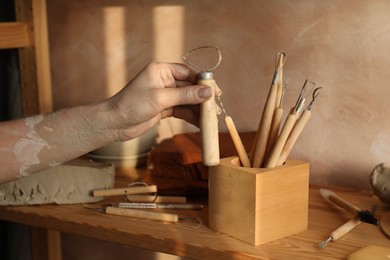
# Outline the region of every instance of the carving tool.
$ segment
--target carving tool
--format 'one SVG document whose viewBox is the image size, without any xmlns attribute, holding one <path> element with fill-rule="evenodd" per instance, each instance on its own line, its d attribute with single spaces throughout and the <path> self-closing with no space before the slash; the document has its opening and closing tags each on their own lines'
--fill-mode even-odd
<svg viewBox="0 0 390 260">
<path fill-rule="evenodd" d="M 271 152 L 264 166 L 267 168 L 271 168 L 276 166 L 281 153 L 290 134 L 298 118 L 300 113 L 302 110 L 307 96 L 312 90 L 307 91 L 309 81 L 307 79 L 303 86 L 295 106 L 291 110 L 290 114 L 288 115 L 286 120 L 279 135 Z M 315 83 L 311 82 L 310 82 L 314 88 Z"/>
<path fill-rule="evenodd" d="M 314 90 L 312 96 L 312 100 L 305 110 L 304 111 L 296 123 L 289 136 L 284 146 L 276 165 L 277 166 L 283 165 L 296 142 L 303 130 L 309 120 L 311 116 L 311 108 L 319 94 L 318 92 L 321 88 L 319 87 Z"/>
<path fill-rule="evenodd" d="M 324 199 L 328 200 L 332 202 L 342 208 L 356 216 L 361 222 L 369 223 L 370 224 L 377 225 L 380 223 L 379 222 L 370 211 L 366 210 L 362 210 L 356 206 L 341 198 L 331 191 L 326 189 L 320 189 L 320 193 Z"/>
<path fill-rule="evenodd" d="M 93 210 L 101 212 L 105 212 L 107 214 L 112 215 L 125 216 L 138 218 L 145 219 L 176 223 L 179 219 L 178 215 L 174 214 L 157 212 L 146 211 L 137 209 L 122 208 L 111 206 L 101 207 L 97 207 L 92 205 L 86 204 L 84 204 L 83 207 Z"/>
<path fill-rule="evenodd" d="M 215 166 L 219 164 L 220 160 L 219 146 L 218 129 L 217 106 L 215 100 L 215 93 L 218 87 L 213 77 L 213 73 L 211 71 L 218 67 L 221 63 L 222 57 L 220 50 L 214 46 L 203 46 L 194 49 L 184 54 L 182 58 L 188 64 L 200 72 L 198 78 L 198 84 L 203 85 L 208 85 L 213 89 L 212 93 L 212 97 L 207 101 L 203 102 L 200 106 L 200 127 L 202 146 L 202 161 L 205 166 Z M 205 70 L 198 67 L 193 64 L 188 60 L 188 56 L 195 51 L 202 49 L 206 49 L 208 48 L 212 48 L 217 50 L 218 54 L 218 62 L 212 68 Z"/>
<path fill-rule="evenodd" d="M 130 202 L 145 202 L 164 203 L 186 203 L 186 197 L 178 196 L 163 196 L 143 195 L 126 195 L 126 199 Z"/>
<path fill-rule="evenodd" d="M 99 190 L 95 190 L 91 193 L 95 197 L 104 197 L 108 196 L 127 195 L 136 194 L 149 193 L 153 193 L 157 192 L 157 186 L 155 185 L 151 185 L 149 186 L 136 186 L 123 188 L 105 189 Z"/>
<path fill-rule="evenodd" d="M 119 203 L 118 206 L 120 208 L 125 208 L 140 209 L 153 208 L 172 209 L 196 209 L 198 210 L 203 208 L 203 205 L 199 204 L 169 204 L 149 203 Z"/>
<path fill-rule="evenodd" d="M 232 118 L 226 114 L 226 111 L 220 98 L 219 96 L 218 98 L 219 104 L 222 111 L 225 117 L 224 120 L 226 126 L 228 130 L 233 142 L 235 147 L 242 166 L 245 167 L 251 167 L 251 164 L 247 153 L 240 137 L 234 123 Z"/>
<path fill-rule="evenodd" d="M 273 116 L 272 121 L 269 138 L 267 145 L 265 156 L 265 158 L 268 158 L 276 142 L 280 129 L 282 119 L 284 111 L 282 105 L 286 88 L 287 86 L 287 80 L 286 80 L 282 90 L 281 95 L 278 106 L 275 110 Z"/>
<path fill-rule="evenodd" d="M 253 143 L 250 159 L 253 167 L 258 168 L 262 167 L 267 145 L 267 142 L 269 137 L 272 119 L 276 104 L 277 88 L 277 84 L 279 80 L 280 70 L 278 66 L 275 71 L 274 75 L 269 91 L 263 111 L 258 128 L 254 144 Z"/>
<path fill-rule="evenodd" d="M 325 248 L 328 244 L 331 241 L 335 241 L 342 237 L 343 236 L 362 223 L 359 218 L 353 218 L 332 232 L 329 237 L 325 240 L 319 243 L 319 245 L 321 248 Z"/>
</svg>

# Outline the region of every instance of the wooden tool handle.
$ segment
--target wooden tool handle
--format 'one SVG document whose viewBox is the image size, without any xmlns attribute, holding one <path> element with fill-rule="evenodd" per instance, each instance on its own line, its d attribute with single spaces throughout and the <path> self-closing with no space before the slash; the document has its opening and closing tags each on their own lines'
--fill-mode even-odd
<svg viewBox="0 0 390 260">
<path fill-rule="evenodd" d="M 267 145 L 265 156 L 265 160 L 267 160 L 272 150 L 275 145 L 280 129 L 280 127 L 283 115 L 283 108 L 279 107 L 274 111 L 270 132 L 268 140 Z"/>
<path fill-rule="evenodd" d="M 213 79 L 199 79 L 198 84 L 202 85 L 206 85 L 210 86 L 213 90 L 213 94 L 211 98 L 207 101 L 201 104 L 200 113 L 200 128 L 202 143 L 202 161 L 205 166 L 214 166 L 219 164 L 220 160 L 219 146 L 218 131 L 218 122 L 216 105 L 215 98 L 215 90 L 217 89 L 217 85 Z"/>
<path fill-rule="evenodd" d="M 186 197 L 176 196 L 160 196 L 142 195 L 126 195 L 127 199 L 132 202 L 145 202 L 164 203 L 186 203 Z"/>
<path fill-rule="evenodd" d="M 257 168 L 263 167 L 262 166 L 266 149 L 272 121 L 273 114 L 275 109 L 277 89 L 277 80 L 274 80 L 270 88 L 266 102 L 264 108 L 261 119 L 259 124 L 257 133 L 253 147 L 250 159 L 252 163 L 252 167 Z"/>
<path fill-rule="evenodd" d="M 277 166 L 282 165 L 287 159 L 292 149 L 303 130 L 309 120 L 311 116 L 311 111 L 309 110 L 305 110 L 295 125 L 290 134 L 286 142 L 278 160 L 277 165 Z"/>
<path fill-rule="evenodd" d="M 291 131 L 297 119 L 295 114 L 289 114 L 278 138 L 273 149 L 272 150 L 270 155 L 265 165 L 266 169 L 267 168 L 275 167 L 280 156 L 282 150 Z"/>
<path fill-rule="evenodd" d="M 232 139 L 237 152 L 242 165 L 242 166 L 247 167 L 251 167 L 250 161 L 244 146 L 236 128 L 232 119 L 230 116 L 226 116 L 224 120 L 225 123 Z"/>
<path fill-rule="evenodd" d="M 157 186 L 155 185 L 152 185 L 148 186 L 138 186 L 134 187 L 118 188 L 111 189 L 95 190 L 93 192 L 93 196 L 96 197 L 102 197 L 111 196 L 124 195 L 137 194 L 148 193 L 152 193 L 157 192 Z"/>
<path fill-rule="evenodd" d="M 357 215 L 358 212 L 362 210 L 361 209 L 357 207 L 345 200 L 339 197 L 335 194 L 330 194 L 332 195 L 329 195 L 328 199 L 340 207 L 351 213 L 355 215 Z"/>
<path fill-rule="evenodd" d="M 356 227 L 362 223 L 359 219 L 355 218 L 353 218 L 332 232 L 330 235 L 331 236 L 333 241 L 335 241 L 337 240 L 349 232 Z"/>
<path fill-rule="evenodd" d="M 155 220 L 169 222 L 178 222 L 178 215 L 174 214 L 155 212 L 140 210 L 136 209 L 132 209 L 113 207 L 107 207 L 106 210 L 106 214 L 117 215 L 122 216 L 126 216 L 145 219 Z"/>
</svg>

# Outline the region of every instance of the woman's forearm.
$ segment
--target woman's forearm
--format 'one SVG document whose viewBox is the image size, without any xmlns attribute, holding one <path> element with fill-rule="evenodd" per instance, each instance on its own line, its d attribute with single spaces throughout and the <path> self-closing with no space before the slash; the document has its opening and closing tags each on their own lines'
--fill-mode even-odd
<svg viewBox="0 0 390 260">
<path fill-rule="evenodd" d="M 105 107 L 106 103 L 101 103 L 96 105 L 82 106 L 61 110 L 57 112 L 27 118 L 8 122 L 1 123 L 0 132 L 2 136 L 0 140 L 0 158 L 7 161 L 0 169 L 0 182 L 10 181 L 20 177 L 29 175 L 49 167 L 57 165 L 75 158 L 104 145 L 117 140 L 116 131 L 110 123 L 112 115 Z"/>
</svg>

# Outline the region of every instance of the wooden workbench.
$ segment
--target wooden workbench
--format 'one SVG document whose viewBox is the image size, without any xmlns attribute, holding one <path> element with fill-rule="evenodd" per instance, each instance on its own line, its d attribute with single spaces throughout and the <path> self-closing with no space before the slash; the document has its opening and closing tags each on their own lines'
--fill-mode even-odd
<svg viewBox="0 0 390 260">
<path fill-rule="evenodd" d="M 0 206 L 0 219 L 26 224 L 43 230 L 47 229 L 76 234 L 83 236 L 104 240 L 195 259 L 345 259 L 351 253 L 365 245 L 372 244 L 390 247 L 390 241 L 381 232 L 379 227 L 367 224 L 362 224 L 336 242 L 332 242 L 324 249 L 319 248 L 318 243 L 328 237 L 330 232 L 350 219 L 351 215 L 343 210 L 323 200 L 318 193 L 318 187 L 310 187 L 309 224 L 308 231 L 258 246 L 253 246 L 212 230 L 207 225 L 207 206 L 204 210 L 176 211 L 181 217 L 199 217 L 202 221 L 202 225 L 198 225 L 194 222 L 184 221 L 174 224 L 116 216 L 112 216 L 85 208 L 81 205 L 53 205 L 31 206 Z M 389 209 L 368 191 L 361 191 L 331 188 L 338 194 L 363 209 L 369 209 L 374 205 L 378 206 L 376 214 L 379 218 Z M 116 197 L 98 203 L 104 204 L 122 201 L 122 197 Z"/>
</svg>

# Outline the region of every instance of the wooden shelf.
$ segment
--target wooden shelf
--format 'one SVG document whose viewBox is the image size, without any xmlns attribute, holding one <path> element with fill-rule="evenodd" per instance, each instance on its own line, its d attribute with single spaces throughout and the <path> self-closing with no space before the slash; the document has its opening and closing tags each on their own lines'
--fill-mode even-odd
<svg viewBox="0 0 390 260">
<path fill-rule="evenodd" d="M 174 224 L 110 215 L 84 208 L 82 205 L 53 205 L 31 206 L 6 206 L 0 207 L 0 219 L 26 224 L 35 227 L 80 235 L 166 253 L 181 256 L 197 259 L 229 259 L 233 258 L 248 259 L 313 259 L 345 259 L 349 254 L 362 247 L 369 244 L 388 246 L 390 242 L 381 232 L 377 226 L 362 224 L 336 242 L 332 242 L 324 249 L 319 248 L 318 244 L 329 236 L 330 232 L 346 222 L 352 217 L 349 213 L 326 201 L 319 195 L 318 187 L 311 187 L 309 205 L 309 228 L 304 232 L 258 246 L 254 246 L 212 230 L 207 226 L 208 220 L 208 211 L 207 206 L 204 210 L 174 211 L 183 217 L 199 217 L 203 224 L 198 226 L 193 223 L 184 221 Z M 379 205 L 376 215 L 380 217 L 388 208 L 369 192 L 331 188 L 339 195 L 363 209 L 370 209 L 372 205 Z M 102 205 L 115 202 L 123 201 L 122 196 L 104 200 L 98 204 Z M 129 181 L 122 177 L 118 182 L 118 187 L 126 186 Z M 172 212 L 172 210 L 160 210 L 166 212 Z"/>
</svg>

